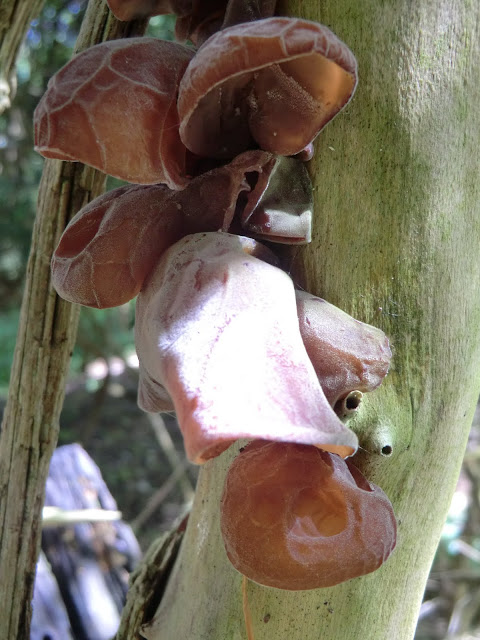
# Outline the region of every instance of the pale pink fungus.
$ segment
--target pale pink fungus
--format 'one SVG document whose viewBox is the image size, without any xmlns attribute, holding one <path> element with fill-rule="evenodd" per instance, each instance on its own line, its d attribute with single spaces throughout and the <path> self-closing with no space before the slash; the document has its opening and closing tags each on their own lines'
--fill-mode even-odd
<svg viewBox="0 0 480 640">
<path fill-rule="evenodd" d="M 82 162 L 123 180 L 144 184 L 164 182 L 174 189 L 182 188 L 187 184 L 186 165 L 187 151 L 180 140 L 178 131 L 179 123 L 176 103 L 179 81 L 195 52 L 182 45 L 150 38 L 132 38 L 105 42 L 94 46 L 77 55 L 50 79 L 46 92 L 35 110 L 35 149 L 45 157 Z"/>
<path fill-rule="evenodd" d="M 356 86 L 356 61 L 350 50 L 328 29 L 322 25 L 299 19 L 274 17 L 229 27 L 215 34 L 200 48 L 181 81 L 178 105 L 180 120 L 180 136 L 187 147 L 199 155 L 212 157 L 229 158 L 248 148 L 258 145 L 263 149 L 282 155 L 292 155 L 301 152 L 350 99 Z"/>
<path fill-rule="evenodd" d="M 253 240 L 223 233 L 204 233 L 185 237 L 165 252 L 137 299 L 135 338 L 138 357 L 142 365 L 139 398 L 145 409 L 154 411 L 156 389 L 165 389 L 173 401 L 189 460 L 200 463 L 219 454 L 238 438 L 261 438 L 313 444 L 348 457 L 357 449 L 357 436 L 341 423 L 327 402 L 306 352 L 299 332 L 293 284 L 288 274 L 262 259 L 274 260 L 273 254 Z M 165 404 L 165 393 L 161 391 L 158 410 Z"/>
<path fill-rule="evenodd" d="M 358 321 L 343 311 L 322 299 L 303 291 L 296 291 L 297 307 L 300 330 L 307 352 L 320 381 L 326 396 L 332 406 L 353 391 L 369 392 L 378 387 L 388 371 L 392 354 L 387 336 L 380 329 Z"/>
<path fill-rule="evenodd" d="M 299 590 L 329 587 L 376 570 L 389 557 L 396 544 L 396 522 L 391 503 L 383 491 L 364 477 L 351 461 L 313 447 L 286 443 L 254 441 L 239 454 L 228 471 L 221 503 L 221 529 L 227 554 L 234 567 L 249 579 L 266 586 L 289 590 Z"/>
</svg>

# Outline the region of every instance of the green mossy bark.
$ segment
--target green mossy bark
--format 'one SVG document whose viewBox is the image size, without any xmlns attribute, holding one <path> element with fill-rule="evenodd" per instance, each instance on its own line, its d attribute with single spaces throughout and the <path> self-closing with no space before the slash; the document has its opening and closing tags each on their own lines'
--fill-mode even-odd
<svg viewBox="0 0 480 640">
<path fill-rule="evenodd" d="M 350 45 L 359 62 L 359 86 L 354 100 L 318 138 L 311 168 L 316 200 L 315 225 L 312 244 L 291 254 L 291 270 L 299 283 L 362 320 L 380 327 L 390 336 L 394 351 L 393 367 L 382 388 L 367 396 L 354 425 L 362 444 L 356 461 L 371 480 L 382 486 L 393 502 L 399 523 L 397 551 L 379 571 L 330 589 L 298 593 L 282 592 L 250 584 L 248 590 L 256 640 L 408 640 L 413 636 L 424 587 L 459 472 L 480 384 L 480 109 L 479 3 L 457 0 L 366 0 L 298 0 L 284 3 L 283 12 L 325 23 Z M 202 469 L 196 500 L 180 556 L 157 615 L 147 633 L 148 640 L 228 640 L 246 638 L 241 605 L 240 578 L 227 562 L 219 535 L 218 504 L 224 474 L 233 453 L 228 452 Z"/>
</svg>

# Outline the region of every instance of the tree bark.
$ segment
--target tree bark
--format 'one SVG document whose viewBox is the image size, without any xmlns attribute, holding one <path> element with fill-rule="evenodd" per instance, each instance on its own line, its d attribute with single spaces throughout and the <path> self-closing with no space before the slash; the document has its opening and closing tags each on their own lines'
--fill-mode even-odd
<svg viewBox="0 0 480 640">
<path fill-rule="evenodd" d="M 381 389 L 367 396 L 354 425 L 362 447 L 355 460 L 369 479 L 381 486 L 391 498 L 399 523 L 397 550 L 379 571 L 332 588 L 303 592 L 285 592 L 248 584 L 255 639 L 324 640 L 407 640 L 413 636 L 423 591 L 457 479 L 479 389 L 480 333 L 480 192 L 479 171 L 480 93 L 479 4 L 454 0 L 383 1 L 331 0 L 292 0 L 283 7 L 289 15 L 301 16 L 327 24 L 352 48 L 358 58 L 360 83 L 354 101 L 319 137 L 311 167 L 315 193 L 315 228 L 311 245 L 292 254 L 291 267 L 296 281 L 362 320 L 380 327 L 390 336 L 394 351 L 393 367 Z M 232 640 L 246 637 L 241 599 L 241 577 L 228 563 L 220 537 L 218 515 L 224 473 L 240 445 L 202 468 L 196 499 L 180 554 L 153 622 L 143 629 L 148 640 Z"/>
<path fill-rule="evenodd" d="M 10 106 L 15 93 L 16 84 L 15 65 L 20 48 L 30 23 L 39 13 L 45 0 L 31 0 L 27 2 L 20 0 L 2 0 L 0 4 L 0 114 Z"/>
<path fill-rule="evenodd" d="M 72 215 L 88 202 L 103 192 L 105 185 L 105 175 L 79 164 L 64 163 L 46 160 L 39 191 L 37 216 L 34 229 L 9 392 L 0 438 L 0 637 L 22 640 L 29 638 L 30 605 L 40 541 L 41 510 L 50 459 L 58 438 L 58 421 L 64 395 L 65 380 L 76 333 L 79 307 L 65 302 L 57 297 L 50 284 L 50 260 L 61 233 Z M 113 19 L 103 0 L 90 0 L 77 43 L 76 52 L 103 40 L 144 33 L 146 23 L 121 23 Z"/>
</svg>

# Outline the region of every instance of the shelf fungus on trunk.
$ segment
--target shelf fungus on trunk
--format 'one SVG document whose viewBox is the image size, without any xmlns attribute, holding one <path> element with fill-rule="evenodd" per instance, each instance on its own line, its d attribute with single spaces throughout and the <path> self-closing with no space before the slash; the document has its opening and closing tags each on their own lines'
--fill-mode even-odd
<svg viewBox="0 0 480 640">
<path fill-rule="evenodd" d="M 47 90 L 35 110 L 35 148 L 39 153 L 48 158 L 82 162 L 125 181 L 144 184 L 165 183 L 174 189 L 183 188 L 188 182 L 186 166 L 189 154 L 178 135 L 179 122 L 176 102 L 179 82 L 195 51 L 185 46 L 152 38 L 132 38 L 109 41 L 94 46 L 78 54 L 50 79 Z"/>
<path fill-rule="evenodd" d="M 147 410 L 161 410 L 166 396 L 161 391 L 157 406 L 156 392 L 164 388 L 172 399 L 188 456 L 191 461 L 201 463 L 219 454 L 239 438 L 259 438 L 316 445 L 343 456 L 353 455 L 357 447 L 357 436 L 341 423 L 326 399 L 302 341 L 298 324 L 293 283 L 288 275 L 274 265 L 275 259 L 270 250 L 251 239 L 224 233 L 202 233 L 185 237 L 165 252 L 137 299 L 135 341 L 141 368 L 139 403 Z"/>
<path fill-rule="evenodd" d="M 313 22 L 292 18 L 271 17 L 226 28 L 216 33 L 202 45 L 188 67 L 181 81 L 178 102 L 180 121 L 180 135 L 185 145 L 197 155 L 229 159 L 244 150 L 256 147 L 282 155 L 293 155 L 301 152 L 309 145 L 319 132 L 350 100 L 356 85 L 356 61 L 351 51 L 328 28 Z"/>
<path fill-rule="evenodd" d="M 311 446 L 276 442 L 254 441 L 245 447 L 233 462 L 227 474 L 221 505 L 221 529 L 227 555 L 235 568 L 248 578 L 262 585 L 289 590 L 302 590 L 333 586 L 341 582 L 373 572 L 389 557 L 396 544 L 396 522 L 391 503 L 383 491 L 364 477 L 351 461 Z"/>
<path fill-rule="evenodd" d="M 148 275 L 165 250 L 186 235 L 203 231 L 228 231 L 233 225 L 243 234 L 253 235 L 257 232 L 263 237 L 275 241 L 292 242 L 306 242 L 310 235 L 311 211 L 308 173 L 301 162 L 291 159 L 280 159 L 288 162 L 291 175 L 302 180 L 299 186 L 286 181 L 288 187 L 268 196 L 268 186 L 278 164 L 278 158 L 267 152 L 256 150 L 243 153 L 227 165 L 214 169 L 192 179 L 184 190 L 174 191 L 163 185 L 134 185 L 117 188 L 99 197 L 80 210 L 66 228 L 54 253 L 52 261 L 52 283 L 58 293 L 66 300 L 87 306 L 103 308 L 121 305 L 137 295 Z"/>
</svg>

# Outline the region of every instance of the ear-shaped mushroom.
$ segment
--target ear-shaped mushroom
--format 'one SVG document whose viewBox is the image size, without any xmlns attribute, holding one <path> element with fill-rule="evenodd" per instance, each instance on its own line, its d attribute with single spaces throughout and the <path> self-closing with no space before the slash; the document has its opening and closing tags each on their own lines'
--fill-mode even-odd
<svg viewBox="0 0 480 640">
<path fill-rule="evenodd" d="M 380 329 L 361 322 L 324 300 L 306 292 L 296 290 L 296 297 L 300 330 L 307 352 L 320 381 L 326 397 L 332 406 L 353 391 L 368 392 L 378 387 L 388 371 L 392 354 L 387 336 Z"/>
<path fill-rule="evenodd" d="M 226 552 L 234 567 L 249 579 L 266 586 L 289 590 L 299 590 L 329 587 L 376 570 L 390 555 L 396 544 L 396 523 L 391 503 L 380 488 L 366 480 L 352 462 L 313 447 L 286 443 L 255 441 L 247 446 L 236 458 L 228 471 L 221 503 L 221 526 Z"/>
<path fill-rule="evenodd" d="M 140 186 L 122 186 L 95 199 L 77 213 L 66 228 L 54 253 L 51 265 L 53 285 L 59 295 L 68 301 L 96 308 L 106 308 L 123 304 L 136 296 L 146 277 L 163 251 L 181 237 L 181 226 L 182 220 L 172 196 L 173 192 L 164 185 Z"/>
<path fill-rule="evenodd" d="M 199 50 L 189 66 L 182 80 L 179 93 L 180 136 L 187 147 L 197 154 L 210 157 L 229 158 L 257 144 L 263 149 L 282 155 L 293 155 L 302 151 L 350 99 L 356 86 L 356 61 L 350 50 L 328 29 L 322 25 L 299 19 L 275 17 L 237 25 L 214 34 Z"/>
<path fill-rule="evenodd" d="M 71 302 L 98 308 L 117 306 L 130 300 L 138 294 L 145 279 L 165 250 L 186 234 L 202 231 L 228 231 L 237 208 L 241 206 L 239 195 L 250 190 L 247 179 L 270 171 L 274 157 L 267 152 L 249 151 L 239 156 L 228 165 L 215 169 L 195 178 L 181 191 L 173 191 L 162 185 L 120 187 L 99 197 L 78 212 L 63 233 L 52 260 L 52 283 L 59 295 Z"/>
<path fill-rule="evenodd" d="M 153 413 L 162 412 L 173 412 L 175 409 L 172 399 L 163 385 L 152 378 L 144 368 L 141 361 L 139 361 L 139 376 L 138 399 L 139 406 L 145 411 Z"/>
<path fill-rule="evenodd" d="M 182 188 L 188 183 L 185 167 L 187 151 L 179 138 L 178 129 L 179 123 L 176 103 L 179 81 L 195 52 L 181 45 L 152 38 L 133 38 L 109 41 L 94 46 L 77 55 L 50 79 L 47 91 L 35 110 L 35 149 L 45 157 L 84 162 L 111 175 L 130 182 L 149 184 L 164 182 L 174 189 Z"/>
<path fill-rule="evenodd" d="M 188 236 L 167 250 L 137 298 L 135 337 L 137 352 L 142 368 L 139 398 L 148 397 L 148 410 L 154 406 L 154 383 L 165 388 L 173 401 L 189 459 L 198 464 L 219 454 L 238 438 L 260 438 L 315 444 L 344 456 L 353 454 L 357 446 L 357 437 L 341 423 L 326 400 L 306 352 L 299 333 L 293 285 L 287 274 L 253 255 L 274 259 L 269 250 L 252 240 L 223 233 L 207 233 Z M 146 373 L 148 390 L 142 393 Z"/>
</svg>

